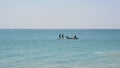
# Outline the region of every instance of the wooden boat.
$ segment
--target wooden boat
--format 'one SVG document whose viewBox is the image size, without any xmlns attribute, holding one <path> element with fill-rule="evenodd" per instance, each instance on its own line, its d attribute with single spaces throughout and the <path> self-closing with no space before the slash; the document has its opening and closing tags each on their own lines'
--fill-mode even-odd
<svg viewBox="0 0 120 68">
<path fill-rule="evenodd" d="M 80 38 L 75 37 L 77 36 L 72 37 L 66 36 L 66 39 L 72 39 L 76 40 Z"/>
</svg>

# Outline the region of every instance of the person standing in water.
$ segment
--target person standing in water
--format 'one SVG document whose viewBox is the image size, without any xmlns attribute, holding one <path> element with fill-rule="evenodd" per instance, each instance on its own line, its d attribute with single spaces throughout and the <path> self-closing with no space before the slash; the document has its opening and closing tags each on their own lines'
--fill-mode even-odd
<svg viewBox="0 0 120 68">
<path fill-rule="evenodd" d="M 59 39 L 61 39 L 61 32 L 59 35 Z"/>
<path fill-rule="evenodd" d="M 64 34 L 62 34 L 62 39 L 64 39 Z"/>
</svg>

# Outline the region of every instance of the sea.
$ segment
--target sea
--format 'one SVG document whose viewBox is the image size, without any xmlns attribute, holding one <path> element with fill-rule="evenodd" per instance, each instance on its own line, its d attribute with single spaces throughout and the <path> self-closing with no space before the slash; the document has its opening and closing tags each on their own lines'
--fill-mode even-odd
<svg viewBox="0 0 120 68">
<path fill-rule="evenodd" d="M 0 29 L 0 68 L 120 68 L 120 29 Z M 75 35 L 80 39 L 66 39 L 65 35 L 70 37 L 74 36 Z M 59 39 L 58 40 L 60 32 L 62 34 L 64 34 L 64 39 Z"/>
</svg>

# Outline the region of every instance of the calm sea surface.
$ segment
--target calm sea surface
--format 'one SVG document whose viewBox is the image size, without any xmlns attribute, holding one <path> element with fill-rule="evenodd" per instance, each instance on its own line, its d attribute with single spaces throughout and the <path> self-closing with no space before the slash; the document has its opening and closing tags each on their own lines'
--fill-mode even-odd
<svg viewBox="0 0 120 68">
<path fill-rule="evenodd" d="M 0 68 L 120 68 L 120 30 L 102 30 L 98 29 L 94 30 L 80 29 L 71 29 L 67 30 L 61 29 L 37 29 L 0 29 Z M 64 36 L 71 36 L 75 35 L 80 39 L 76 40 L 60 39 L 57 39 L 59 34 L 60 33 L 64 34 Z"/>
</svg>

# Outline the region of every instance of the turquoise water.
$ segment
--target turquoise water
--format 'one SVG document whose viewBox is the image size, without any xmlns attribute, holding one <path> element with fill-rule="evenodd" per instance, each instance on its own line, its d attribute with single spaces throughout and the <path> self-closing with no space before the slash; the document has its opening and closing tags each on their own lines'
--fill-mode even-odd
<svg viewBox="0 0 120 68">
<path fill-rule="evenodd" d="M 120 68 L 120 30 L 102 30 L 98 29 L 98 30 L 76 29 L 62 30 L 56 29 L 58 30 L 52 29 L 45 30 L 43 29 L 28 29 L 30 30 L 24 29 L 1 29 L 0 32 L 0 68 Z M 57 39 L 59 33 L 63 33 L 66 37 L 66 35 L 69 36 L 78 35 L 76 36 L 80 38 L 77 40 Z"/>
</svg>

